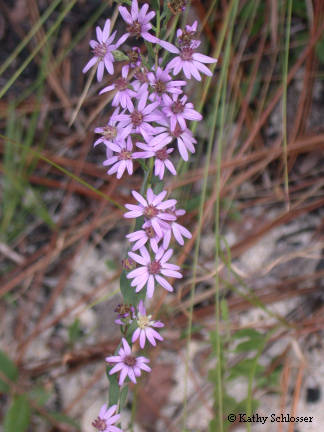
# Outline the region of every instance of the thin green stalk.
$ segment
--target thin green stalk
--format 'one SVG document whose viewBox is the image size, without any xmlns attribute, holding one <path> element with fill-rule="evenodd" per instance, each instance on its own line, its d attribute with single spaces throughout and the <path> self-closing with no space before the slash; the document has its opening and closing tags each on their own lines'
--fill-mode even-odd
<svg viewBox="0 0 324 432">
<path fill-rule="evenodd" d="M 194 251 L 193 274 L 193 282 L 190 291 L 190 303 L 188 324 L 187 339 L 186 343 L 187 347 L 185 369 L 184 398 L 183 419 L 183 431 L 186 427 L 187 415 L 187 387 L 189 364 L 190 346 L 192 331 L 193 302 L 195 294 L 195 283 L 197 272 L 200 244 L 201 231 L 202 227 L 204 205 L 206 200 L 208 175 L 212 150 L 214 140 L 217 116 L 222 85 L 225 85 L 225 70 L 226 62 L 224 61 L 222 68 L 221 79 L 219 80 L 214 100 L 213 109 L 213 114 L 210 135 L 206 155 L 206 163 L 204 169 L 204 177 L 202 190 L 199 209 L 198 224 L 198 233 Z M 232 0 L 228 10 L 220 36 L 218 45 L 216 51 L 218 57 L 225 38 L 233 11 L 236 10 L 238 0 Z M 201 111 L 202 106 L 200 106 Z"/>
<path fill-rule="evenodd" d="M 289 50 L 290 34 L 291 26 L 292 4 L 292 0 L 288 0 L 287 7 L 287 22 L 286 27 L 285 50 L 283 68 L 283 85 L 282 108 L 282 122 L 283 128 L 282 132 L 283 138 L 283 148 L 284 178 L 284 183 L 285 193 L 287 201 L 287 206 L 289 211 L 290 206 L 289 195 L 289 189 L 288 166 L 287 139 L 287 91 L 288 69 Z"/>
<path fill-rule="evenodd" d="M 216 179 L 216 186 L 217 196 L 215 206 L 215 243 L 216 247 L 215 254 L 215 266 L 218 270 L 220 259 L 220 183 L 221 166 L 222 152 L 222 145 L 224 125 L 224 117 L 226 98 L 226 82 L 225 77 L 221 80 L 223 85 L 222 92 L 222 97 L 220 113 L 221 119 L 221 123 L 220 130 L 217 142 L 217 158 L 216 162 L 217 166 Z M 221 352 L 220 329 L 220 289 L 219 272 L 216 270 L 215 281 L 215 286 L 216 290 L 215 297 L 216 332 L 216 348 L 217 362 L 216 366 L 217 376 L 217 387 L 219 431 L 223 432 L 223 410 L 222 379 L 222 367 L 223 369 Z M 228 43 L 226 47 L 225 57 L 227 65 L 230 54 L 230 46 Z M 224 67 L 224 75 L 228 68 Z"/>
<path fill-rule="evenodd" d="M 91 69 L 90 73 L 88 77 L 85 85 L 81 95 L 78 101 L 78 103 L 74 111 L 73 112 L 70 120 L 68 126 L 71 127 L 75 120 L 87 95 L 88 92 L 94 78 L 97 70 L 98 63 L 97 61 L 97 65 Z"/>
<path fill-rule="evenodd" d="M 56 30 L 59 26 L 65 17 L 75 4 L 79 0 L 70 0 L 64 9 L 60 14 L 58 18 L 44 37 L 38 44 L 32 52 L 23 63 L 12 76 L 9 80 L 0 91 L 0 98 L 2 98 L 12 85 L 25 69 L 48 40 Z"/>
<path fill-rule="evenodd" d="M 225 118 L 226 96 L 227 85 L 226 81 L 230 60 L 232 39 L 234 24 L 238 6 L 238 0 L 235 0 L 232 5 L 233 9 L 231 14 L 231 18 L 224 56 L 224 63 L 221 72 L 221 80 L 222 88 L 220 114 L 220 129 L 217 142 L 217 149 L 216 164 L 217 168 L 216 173 L 216 192 L 215 215 L 215 266 L 218 270 L 220 262 L 220 252 L 221 248 L 220 241 L 220 203 L 221 173 L 222 145 L 224 132 Z M 215 281 L 215 308 L 216 330 L 216 347 L 217 359 L 216 370 L 217 376 L 218 422 L 219 432 L 224 431 L 223 410 L 223 384 L 222 386 L 223 372 L 220 333 L 220 287 L 219 272 L 216 270 Z"/>
<path fill-rule="evenodd" d="M 260 347 L 259 348 L 255 357 L 254 360 L 249 376 L 248 381 L 247 404 L 246 405 L 246 416 L 248 417 L 252 415 L 252 411 L 253 389 L 253 383 L 259 359 L 263 351 L 266 344 L 271 337 L 275 332 L 277 329 L 277 327 L 275 327 L 265 335 L 264 340 Z M 247 423 L 247 428 L 248 432 L 251 432 L 251 423 Z"/>
<path fill-rule="evenodd" d="M 19 44 L 13 52 L 0 67 L 0 77 L 28 43 L 33 37 L 41 27 L 47 19 L 56 8 L 62 0 L 54 0 L 50 5 L 34 26 L 32 27 L 30 31 L 26 36 Z"/>
</svg>

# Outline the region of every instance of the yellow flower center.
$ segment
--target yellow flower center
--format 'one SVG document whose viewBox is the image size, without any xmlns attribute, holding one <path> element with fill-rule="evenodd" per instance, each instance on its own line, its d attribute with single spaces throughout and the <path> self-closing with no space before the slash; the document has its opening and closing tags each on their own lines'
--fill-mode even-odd
<svg viewBox="0 0 324 432">
<path fill-rule="evenodd" d="M 137 323 L 139 327 L 139 328 L 143 329 L 148 326 L 150 325 L 150 320 L 151 316 L 150 315 L 148 316 L 144 315 L 139 315 L 138 318 Z"/>
</svg>

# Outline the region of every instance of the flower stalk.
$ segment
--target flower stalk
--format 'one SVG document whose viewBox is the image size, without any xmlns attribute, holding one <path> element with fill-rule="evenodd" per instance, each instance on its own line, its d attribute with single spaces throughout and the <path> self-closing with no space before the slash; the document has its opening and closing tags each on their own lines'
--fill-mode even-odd
<svg viewBox="0 0 324 432">
<path fill-rule="evenodd" d="M 108 167 L 107 175 L 115 175 L 119 180 L 124 174 L 132 175 L 139 166 L 143 167 L 144 177 L 140 192 L 132 191 L 133 202 L 126 204 L 125 218 L 133 220 L 131 232 L 126 236 L 130 244 L 128 256 L 124 259 L 120 285 L 124 303 L 116 307 L 117 318 L 115 322 L 120 328 L 122 339 L 114 354 L 106 357 L 109 386 L 109 408 L 105 404 L 92 425 L 100 432 L 121 432 L 119 412 L 127 398 L 127 390 L 130 383 L 136 384 L 143 371 L 150 374 L 149 358 L 137 354 L 148 344 L 155 346 L 164 340 L 159 331 L 165 326 L 162 322 L 156 320 L 146 311 L 145 300 L 152 299 L 156 290 L 161 288 L 171 292 L 175 291 L 168 279 L 181 279 L 182 275 L 180 267 L 170 262 L 174 251 L 170 246 L 173 241 L 183 247 L 185 239 L 191 238 L 191 233 L 179 223 L 179 218 L 186 214 L 184 210 L 177 208 L 177 200 L 168 197 L 168 192 L 162 188 L 166 171 L 173 175 L 177 173 L 172 161 L 173 155 L 178 152 L 183 161 L 189 160 L 189 154 L 195 152 L 196 141 L 188 126 L 189 121 L 202 121 L 202 116 L 194 107 L 184 92 L 188 79 L 201 80 L 201 74 L 212 75 L 206 64 L 216 63 L 216 59 L 197 52 L 200 42 L 197 38 L 198 21 L 177 30 L 175 44 L 171 43 L 172 34 L 161 38 L 162 22 L 174 14 L 172 25 L 177 26 L 178 14 L 184 11 L 186 2 L 168 2 L 160 12 L 160 2 L 156 1 L 156 12 L 149 10 L 148 3 L 139 7 L 137 0 L 132 0 L 130 7 L 119 6 L 119 12 L 125 26 L 125 33 L 116 39 L 117 31 L 112 28 L 111 21 L 107 19 L 103 29 L 96 27 L 97 40 L 90 40 L 93 56 L 84 67 L 83 73 L 92 68 L 92 73 L 100 83 L 106 73 L 113 75 L 116 62 L 122 62 L 121 75 L 99 93 L 114 92 L 112 103 L 114 110 L 107 124 L 96 128 L 94 132 L 101 135 L 93 145 L 105 145 L 107 159 L 102 164 Z M 131 51 L 123 53 L 122 46 L 126 42 L 133 45 Z M 147 56 L 143 55 L 140 45 L 143 41 L 147 49 Z M 180 73 L 184 75 L 185 80 L 175 79 Z"/>
</svg>

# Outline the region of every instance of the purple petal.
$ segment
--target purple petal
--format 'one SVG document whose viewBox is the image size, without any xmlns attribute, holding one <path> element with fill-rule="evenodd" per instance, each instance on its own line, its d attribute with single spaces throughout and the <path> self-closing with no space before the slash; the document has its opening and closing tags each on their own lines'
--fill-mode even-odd
<svg viewBox="0 0 324 432">
<path fill-rule="evenodd" d="M 214 58 L 210 57 L 200 53 L 193 53 L 192 57 L 194 58 L 192 59 L 199 61 L 197 62 L 208 63 L 216 63 L 218 60 Z"/>
<path fill-rule="evenodd" d="M 118 8 L 121 15 L 125 22 L 127 22 L 129 24 L 133 23 L 132 22 L 132 18 L 128 11 L 126 7 L 121 6 Z"/>
<path fill-rule="evenodd" d="M 92 57 L 83 69 L 82 72 L 85 73 L 97 63 L 98 57 Z"/>
<path fill-rule="evenodd" d="M 131 349 L 126 339 L 124 338 L 122 338 L 122 341 L 123 345 L 126 355 L 130 355 L 131 353 Z"/>
<path fill-rule="evenodd" d="M 161 276 L 157 275 L 155 277 L 158 283 L 169 292 L 173 292 L 173 288 L 168 281 Z"/>
</svg>

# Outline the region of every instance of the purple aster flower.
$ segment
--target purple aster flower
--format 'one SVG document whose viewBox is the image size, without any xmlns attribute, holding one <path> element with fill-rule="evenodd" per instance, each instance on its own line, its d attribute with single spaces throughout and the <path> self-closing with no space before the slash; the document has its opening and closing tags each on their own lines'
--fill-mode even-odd
<svg viewBox="0 0 324 432">
<path fill-rule="evenodd" d="M 119 108 L 116 108 L 114 112 L 110 118 L 106 126 L 100 127 L 95 128 L 94 132 L 102 136 L 95 141 L 94 146 L 99 145 L 97 144 L 103 143 L 107 146 L 115 141 L 125 140 L 127 136 L 131 133 L 132 127 L 131 125 L 125 127 L 118 124 Z"/>
<path fill-rule="evenodd" d="M 154 252 L 157 252 L 158 248 L 158 243 L 161 239 L 156 234 L 152 226 L 151 222 L 148 222 L 147 226 L 144 229 L 136 231 L 127 235 L 128 240 L 133 243 L 132 250 L 135 251 L 142 247 L 143 246 L 149 241 L 151 247 Z"/>
<path fill-rule="evenodd" d="M 160 248 L 153 259 L 151 257 L 145 246 L 140 249 L 140 255 L 130 252 L 128 253 L 131 258 L 141 265 L 141 266 L 127 274 L 127 278 L 132 279 L 131 286 L 136 288 L 136 292 L 141 291 L 146 284 L 147 286 L 147 295 L 150 299 L 153 296 L 155 287 L 155 282 L 159 284 L 168 291 L 172 292 L 173 288 L 169 282 L 164 277 L 182 278 L 181 272 L 179 274 L 180 267 L 176 265 L 167 262 L 173 254 L 173 250 L 169 248 L 166 252 L 163 248 Z"/>
<path fill-rule="evenodd" d="M 135 91 L 130 88 L 130 84 L 127 79 L 128 74 L 126 69 L 122 69 L 122 77 L 117 78 L 114 83 L 104 88 L 100 91 L 100 95 L 109 91 L 117 90 L 114 97 L 112 102 L 112 106 L 116 106 L 120 105 L 123 109 L 133 110 L 134 108 L 133 104 L 131 99 L 137 95 Z"/>
<path fill-rule="evenodd" d="M 108 410 L 107 404 L 104 404 L 101 408 L 99 412 L 99 416 L 92 422 L 92 426 L 96 429 L 101 432 L 124 432 L 119 428 L 115 426 L 113 425 L 120 420 L 120 414 L 115 414 L 117 411 L 117 405 L 113 405 Z"/>
<path fill-rule="evenodd" d="M 175 221 L 171 221 L 163 226 L 165 227 L 163 238 L 163 248 L 166 249 L 168 248 L 171 240 L 171 233 L 172 233 L 177 242 L 182 246 L 184 245 L 184 241 L 183 237 L 190 239 L 192 236 L 190 232 L 186 228 Z M 181 209 L 176 210 L 175 208 L 167 210 L 169 213 L 175 215 L 177 218 L 185 214 L 185 210 Z"/>
<path fill-rule="evenodd" d="M 140 143 L 135 144 L 146 151 L 143 152 L 135 152 L 134 157 L 141 159 L 155 157 L 155 162 L 154 164 L 155 168 L 154 172 L 155 176 L 157 176 L 162 180 L 164 176 L 165 170 L 166 168 L 172 173 L 170 174 L 176 175 L 176 170 L 173 164 L 169 159 L 169 154 L 173 152 L 174 148 L 165 148 L 167 147 L 159 148 L 154 148 L 146 144 Z"/>
<path fill-rule="evenodd" d="M 184 161 L 188 161 L 188 152 L 193 153 L 196 151 L 194 146 L 197 142 L 192 133 L 188 128 L 183 129 L 177 124 L 174 130 L 164 127 L 159 128 L 159 133 L 150 141 L 151 147 L 159 149 L 167 145 L 175 138 L 177 139 L 177 144 L 179 152 Z"/>
<path fill-rule="evenodd" d="M 116 143 L 109 143 L 108 147 L 112 150 L 118 154 L 112 156 L 102 163 L 104 166 L 108 166 L 112 165 L 113 166 L 106 172 L 110 175 L 116 173 L 118 174 L 116 176 L 119 180 L 127 169 L 129 175 L 133 175 L 133 164 L 134 154 L 132 153 L 133 145 L 131 136 L 128 136 L 127 141 Z"/>
<path fill-rule="evenodd" d="M 196 80 L 201 81 L 201 77 L 200 72 L 212 77 L 212 72 L 206 67 L 204 63 L 216 63 L 217 59 L 210 57 L 200 53 L 195 53 L 195 48 L 197 47 L 197 43 L 193 46 L 189 46 L 185 45 L 179 48 L 172 44 L 166 41 L 160 41 L 159 43 L 163 48 L 173 53 L 179 55 L 175 57 L 167 64 L 166 70 L 173 70 L 173 74 L 175 75 L 179 74 L 182 69 L 187 79 L 190 79 L 192 75 Z"/>
<path fill-rule="evenodd" d="M 83 69 L 82 73 L 85 73 L 91 68 L 98 63 L 97 74 L 97 79 L 100 83 L 103 77 L 104 70 L 106 67 L 107 72 L 112 75 L 114 72 L 114 65 L 113 67 L 114 57 L 112 51 L 116 50 L 128 37 L 124 35 L 114 44 L 112 44 L 116 34 L 116 30 L 109 38 L 111 24 L 109 19 L 107 19 L 104 26 L 103 31 L 98 25 L 96 28 L 97 41 L 93 40 L 90 41 L 90 45 L 92 49 L 93 56 Z"/>
<path fill-rule="evenodd" d="M 127 376 L 133 383 L 137 383 L 136 378 L 141 375 L 141 369 L 150 372 L 151 368 L 146 364 L 150 360 L 142 356 L 138 357 L 133 355 L 130 347 L 125 338 L 122 338 L 123 347 L 120 348 L 117 356 L 112 356 L 105 358 L 106 362 L 111 363 L 116 363 L 116 365 L 110 370 L 109 375 L 113 374 L 120 371 L 119 381 L 119 385 L 122 386 Z"/>
<path fill-rule="evenodd" d="M 152 26 L 149 22 L 155 17 L 155 12 L 151 11 L 147 13 L 149 6 L 146 2 L 139 11 L 137 0 L 132 0 L 131 11 L 129 12 L 126 7 L 122 6 L 119 7 L 119 11 L 122 17 L 127 24 L 127 33 L 124 35 L 128 36 L 126 37 L 133 36 L 137 38 L 140 36 L 149 42 L 153 43 L 157 43 L 159 39 L 148 32 L 151 30 Z"/>
<path fill-rule="evenodd" d="M 188 96 L 184 95 L 179 99 L 177 94 L 173 94 L 171 98 L 168 94 L 163 94 L 163 101 L 164 105 L 162 109 L 166 116 L 170 118 L 170 122 L 171 130 L 175 130 L 177 124 L 178 122 L 182 129 L 186 129 L 186 119 L 189 120 L 201 121 L 203 117 L 199 112 L 195 110 L 192 103 L 187 102 L 187 97 Z"/>
<path fill-rule="evenodd" d="M 163 94 L 167 93 L 176 94 L 182 94 L 182 90 L 179 87 L 186 85 L 186 81 L 174 81 L 171 77 L 168 72 L 158 67 L 156 72 L 152 72 L 148 73 L 148 77 L 150 84 L 154 91 L 150 96 L 150 100 L 156 100 L 160 101 Z"/>
<path fill-rule="evenodd" d="M 174 199 L 163 201 L 166 195 L 167 195 L 167 191 L 163 191 L 156 196 L 150 187 L 147 191 L 147 197 L 146 201 L 137 191 L 132 191 L 132 194 L 139 204 L 138 205 L 130 204 L 126 204 L 125 207 L 130 211 L 124 214 L 124 218 L 135 218 L 143 216 L 147 220 L 149 220 L 154 230 L 158 237 L 162 237 L 163 233 L 161 227 L 163 219 L 168 221 L 172 220 L 176 220 L 176 216 L 172 215 L 165 211 L 167 209 L 176 205 L 176 200 Z"/>
<path fill-rule="evenodd" d="M 132 336 L 132 344 L 139 338 L 140 343 L 140 347 L 143 349 L 145 345 L 147 338 L 151 345 L 156 346 L 156 342 L 155 339 L 162 341 L 163 337 L 155 330 L 151 327 L 159 328 L 164 327 L 163 323 L 159 321 L 153 321 L 151 315 L 146 315 L 146 310 L 143 301 L 141 300 L 138 306 L 137 323 L 138 327 L 134 332 Z"/>
<path fill-rule="evenodd" d="M 149 140 L 149 137 L 154 134 L 154 127 L 150 123 L 150 122 L 159 120 L 159 116 L 157 112 L 155 112 L 159 102 L 154 102 L 148 105 L 147 105 L 148 92 L 144 90 L 142 94 L 141 94 L 136 108 L 134 107 L 129 109 L 130 114 L 121 114 L 117 116 L 120 121 L 120 126 L 127 126 L 132 123 L 133 132 L 142 134 L 145 140 Z"/>
</svg>

